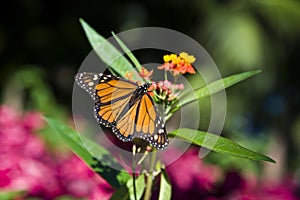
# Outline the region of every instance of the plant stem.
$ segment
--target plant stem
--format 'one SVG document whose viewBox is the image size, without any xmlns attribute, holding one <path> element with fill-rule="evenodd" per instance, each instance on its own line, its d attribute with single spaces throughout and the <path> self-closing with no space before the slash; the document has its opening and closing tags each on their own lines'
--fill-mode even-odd
<svg viewBox="0 0 300 200">
<path fill-rule="evenodd" d="M 136 184 L 135 186 L 136 178 L 136 156 L 135 158 L 136 153 L 135 150 L 136 152 L 136 147 L 134 143 L 133 150 L 133 161 L 132 166 L 133 180 L 133 184 L 134 196 L 135 200 L 137 200 L 136 189 Z"/>
<path fill-rule="evenodd" d="M 152 191 L 152 187 L 154 178 L 154 174 L 153 173 L 156 157 L 156 151 L 152 152 L 150 163 L 149 172 L 149 176 L 147 178 L 146 190 L 145 193 L 144 200 L 149 200 L 151 199 Z"/>
<path fill-rule="evenodd" d="M 172 114 L 173 113 L 169 113 L 165 118 L 166 122 L 167 121 L 171 118 Z"/>
<path fill-rule="evenodd" d="M 168 80 L 167 71 L 165 70 L 164 76 L 165 80 Z"/>
<path fill-rule="evenodd" d="M 178 79 L 178 78 L 175 74 L 174 79 L 174 84 L 176 84 Z"/>
</svg>

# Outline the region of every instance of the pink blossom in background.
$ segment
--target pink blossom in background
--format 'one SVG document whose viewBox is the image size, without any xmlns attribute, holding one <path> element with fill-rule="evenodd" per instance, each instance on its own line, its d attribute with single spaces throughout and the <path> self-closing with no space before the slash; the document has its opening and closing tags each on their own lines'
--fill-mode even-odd
<svg viewBox="0 0 300 200">
<path fill-rule="evenodd" d="M 41 114 L 37 112 L 28 112 L 28 114 L 27 112 L 23 118 L 23 122 L 25 126 L 31 130 L 37 130 L 42 128 L 45 124 Z"/>
<path fill-rule="evenodd" d="M 1 188 L 7 190 L 27 190 L 29 195 L 48 198 L 52 198 L 62 193 L 55 171 L 54 164 L 50 158 L 45 147 L 43 140 L 33 133 L 37 128 L 42 128 L 43 122 L 41 115 L 29 113 L 25 115 L 29 118 L 22 117 L 19 113 L 8 107 L 2 106 L 0 109 L 0 143 L 1 147 L 0 154 L 1 159 L 0 168 L 0 172 L 5 178 L 5 183 L 7 184 L 2 183 Z"/>
<path fill-rule="evenodd" d="M 169 175 L 179 187 L 183 190 L 187 190 L 192 187 L 197 187 L 209 190 L 212 186 L 218 179 L 220 174 L 220 169 L 214 166 L 205 165 L 198 157 L 198 152 L 195 148 L 188 151 L 181 157 L 173 163 L 166 168 L 169 173 Z"/>
<path fill-rule="evenodd" d="M 294 200 L 299 199 L 296 195 L 296 191 L 297 187 L 295 183 L 291 181 L 282 181 L 278 183 L 269 182 L 262 180 L 257 177 L 246 176 L 236 171 L 223 172 L 220 168 L 214 165 L 204 163 L 198 156 L 198 148 L 191 148 L 180 158 L 166 168 L 169 175 L 172 186 L 172 199 L 177 200 L 185 199 L 194 200 L 202 199 L 207 200 L 270 200 L 268 199 L 277 200 Z M 169 156 L 176 155 L 176 150 L 172 150 L 165 159 L 168 159 Z"/>
<path fill-rule="evenodd" d="M 89 199 L 109 199 L 113 190 L 105 181 L 90 169 L 86 165 L 83 161 L 73 154 L 69 154 L 68 156 L 63 158 L 59 155 L 54 154 L 49 152 L 42 138 L 34 132 L 42 128 L 45 124 L 40 113 L 34 112 L 29 112 L 21 116 L 21 114 L 6 106 L 1 106 L 0 109 L 0 173 L 0 189 L 8 191 L 21 190 L 27 191 L 27 193 L 22 199 L 27 199 L 27 197 L 37 197 L 43 199 L 52 199 L 60 196 L 67 195 L 75 198 L 82 197 Z"/>
<path fill-rule="evenodd" d="M 218 167 L 212 165 L 208 165 L 204 164 L 202 160 L 198 156 L 198 151 L 196 148 L 189 150 L 182 156 L 177 160 L 166 168 L 167 171 L 170 177 L 171 182 L 173 191 L 172 192 L 172 196 L 176 199 L 202 199 L 208 195 L 213 189 L 214 184 L 219 180 L 220 175 L 221 171 Z M 172 152 L 169 153 L 172 154 Z M 176 154 L 176 152 L 173 153 Z"/>
<path fill-rule="evenodd" d="M 64 187 L 67 191 L 67 193 L 71 194 L 76 197 L 89 197 L 89 199 L 109 199 L 113 191 L 109 184 L 89 168 L 87 167 L 85 163 L 76 156 L 71 156 L 62 162 L 58 170 Z"/>
<path fill-rule="evenodd" d="M 230 199 L 237 199 L 250 200 L 254 199 L 269 200 L 269 199 L 276 200 L 296 200 L 298 199 L 294 193 L 295 190 L 296 192 L 296 184 L 290 181 L 283 181 L 279 183 L 270 182 L 266 181 L 260 181 L 262 182 L 257 181 L 255 185 L 248 184 L 248 182 L 246 183 L 246 187 L 240 190 L 238 190 L 228 195 L 229 200 Z"/>
</svg>

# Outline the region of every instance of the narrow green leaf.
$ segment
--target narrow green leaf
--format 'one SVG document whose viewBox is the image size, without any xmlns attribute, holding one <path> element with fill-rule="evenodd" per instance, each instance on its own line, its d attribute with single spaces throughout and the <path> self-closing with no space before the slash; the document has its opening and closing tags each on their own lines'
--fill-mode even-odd
<svg viewBox="0 0 300 200">
<path fill-rule="evenodd" d="M 254 71 L 250 71 L 238 74 L 233 75 L 213 82 L 208 85 L 201 88 L 197 89 L 192 93 L 186 94 L 179 96 L 179 100 L 178 102 L 171 111 L 173 113 L 182 107 L 188 104 L 198 100 L 198 99 L 203 98 L 221 91 L 235 84 L 244 80 L 261 72 L 260 70 L 252 70 Z"/>
<path fill-rule="evenodd" d="M 99 34 L 92 28 L 82 19 L 80 19 L 80 22 L 91 45 L 97 54 L 103 61 L 105 63 L 119 75 L 123 77 L 125 76 L 126 72 L 131 72 L 129 71 L 135 72 L 135 70 L 131 63 L 124 57 L 122 53 L 118 50 L 108 41 L 102 36 Z M 135 80 L 139 80 L 142 81 L 142 79 L 138 76 L 137 75 Z"/>
<path fill-rule="evenodd" d="M 55 200 L 85 200 L 81 198 L 74 198 L 74 196 L 68 195 L 64 195 L 62 196 L 56 197 Z M 40 200 L 38 199 L 34 199 L 36 198 L 30 199 L 32 198 L 26 200 Z"/>
<path fill-rule="evenodd" d="M 172 132 L 167 135 L 172 138 L 176 136 L 184 140 L 192 143 L 196 145 L 202 146 L 213 151 L 229 155 L 231 156 L 243 158 L 251 160 L 262 160 L 274 163 L 276 163 L 274 160 L 266 156 L 243 147 L 232 141 L 223 137 L 210 133 L 191 129 L 187 129 L 183 128 L 185 129 L 179 129 Z"/>
<path fill-rule="evenodd" d="M 115 188 L 117 188 L 126 183 L 131 177 L 108 151 L 99 145 L 92 141 L 82 136 L 81 137 L 81 138 L 85 145 L 88 146 L 88 152 L 92 154 L 91 155 L 95 156 L 93 157 L 93 161 L 94 161 L 92 165 L 90 165 L 95 172 L 96 172 L 103 178 L 112 186 Z"/>
<path fill-rule="evenodd" d="M 80 157 L 88 164 L 92 163 L 94 161 L 93 160 L 92 156 L 91 156 L 83 145 L 77 132 L 70 128 L 66 126 L 62 123 L 54 119 L 47 117 L 45 117 L 45 119 L 49 126 L 53 131 L 53 132 L 59 136 L 70 149 Z"/>
<path fill-rule="evenodd" d="M 76 131 L 66 126 L 61 122 L 51 118 L 45 118 L 45 119 L 54 132 L 58 135 L 69 148 L 81 158 L 96 172 L 109 183 L 112 187 L 117 188 L 126 183 L 131 177 L 128 173 L 123 170 L 119 171 L 114 169 L 122 169 L 121 167 L 109 152 L 105 149 L 99 145 L 88 139 L 82 136 L 80 138 Z M 81 141 L 83 140 L 85 144 L 89 147 L 88 151 Z M 105 158 L 105 163 L 100 161 Z M 115 168 L 111 168 L 111 166 L 115 166 Z M 98 156 L 92 156 L 96 154 Z M 109 165 L 105 164 L 109 162 Z"/>
<path fill-rule="evenodd" d="M 170 200 L 171 198 L 171 185 L 167 174 L 165 170 L 162 170 L 160 181 L 160 187 L 159 196 L 159 200 Z"/>
<path fill-rule="evenodd" d="M 23 199 L 21 198 L 20 197 L 26 194 L 27 192 L 23 190 L 9 191 L 3 190 L 1 191 L 0 192 L 0 198 L 1 200 L 5 200 L 18 199 L 18 198 Z"/>
<path fill-rule="evenodd" d="M 145 188 L 145 182 L 144 175 L 142 174 L 136 178 L 136 182 L 135 184 L 136 190 L 136 194 L 137 200 L 141 199 L 142 196 L 144 192 Z M 135 200 L 134 194 L 133 179 L 134 178 L 132 178 L 128 180 L 126 184 L 127 188 L 128 188 L 130 200 Z"/>
<path fill-rule="evenodd" d="M 112 34 L 120 46 L 123 50 L 128 56 L 134 64 L 140 73 L 141 69 L 141 65 L 137 59 L 131 51 L 118 36 L 114 34 L 116 33 L 112 32 Z"/>
</svg>

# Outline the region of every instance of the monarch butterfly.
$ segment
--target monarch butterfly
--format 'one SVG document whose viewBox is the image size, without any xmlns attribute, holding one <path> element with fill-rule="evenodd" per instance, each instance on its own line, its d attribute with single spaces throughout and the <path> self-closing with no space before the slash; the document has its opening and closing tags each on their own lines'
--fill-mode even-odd
<svg viewBox="0 0 300 200">
<path fill-rule="evenodd" d="M 140 138 L 150 143 L 154 147 L 162 150 L 167 148 L 169 142 L 167 136 L 165 124 L 156 107 L 151 97 L 147 92 L 151 84 L 150 82 L 140 86 L 138 84 L 122 78 L 107 74 L 82 72 L 75 75 L 75 82 L 82 88 L 89 93 L 89 94 L 93 99 L 95 104 L 94 109 L 94 115 L 99 124 L 103 125 L 112 129 L 112 131 L 117 137 L 119 139 L 125 142 L 131 141 L 135 138 Z"/>
</svg>

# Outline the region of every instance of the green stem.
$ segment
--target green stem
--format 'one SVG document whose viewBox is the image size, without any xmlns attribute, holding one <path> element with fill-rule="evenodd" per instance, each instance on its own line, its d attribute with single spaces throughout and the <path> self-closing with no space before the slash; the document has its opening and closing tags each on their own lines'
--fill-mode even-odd
<svg viewBox="0 0 300 200">
<path fill-rule="evenodd" d="M 174 78 L 174 84 L 176 84 L 178 79 L 177 75 L 175 75 Z"/>
<path fill-rule="evenodd" d="M 167 114 L 167 116 L 165 118 L 166 123 L 170 118 L 171 118 L 172 114 L 173 113 L 171 113 Z"/>
<path fill-rule="evenodd" d="M 133 161 L 132 166 L 133 180 L 133 184 L 134 196 L 135 200 L 137 200 L 136 189 L 136 184 L 135 186 L 136 178 L 136 156 L 135 158 L 136 151 L 135 153 L 136 149 L 135 145 L 134 143 L 133 152 Z"/>
<path fill-rule="evenodd" d="M 136 184 L 135 186 L 136 179 L 136 175 L 134 171 L 133 174 L 133 182 L 134 196 L 135 200 L 137 200 L 136 189 Z"/>
<path fill-rule="evenodd" d="M 144 200 L 149 200 L 151 199 L 152 191 L 152 187 L 154 178 L 154 174 L 153 173 L 156 157 L 156 151 L 152 152 L 150 163 L 149 172 L 149 176 L 147 178 L 146 190 L 145 193 Z"/>
<path fill-rule="evenodd" d="M 168 80 L 167 73 L 166 69 L 164 72 L 164 76 L 165 80 Z"/>
</svg>

